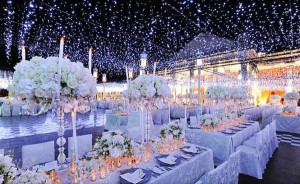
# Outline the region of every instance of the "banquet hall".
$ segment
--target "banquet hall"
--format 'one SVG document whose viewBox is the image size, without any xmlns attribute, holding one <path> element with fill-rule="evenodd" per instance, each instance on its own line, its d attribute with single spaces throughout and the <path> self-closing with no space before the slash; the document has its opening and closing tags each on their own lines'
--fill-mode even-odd
<svg viewBox="0 0 300 184">
<path fill-rule="evenodd" d="M 0 0 L 0 8 L 0 184 L 176 184 L 300 184 L 300 15 L 299 10 L 300 0 L 246 0 L 147 0 Z"/>
</svg>

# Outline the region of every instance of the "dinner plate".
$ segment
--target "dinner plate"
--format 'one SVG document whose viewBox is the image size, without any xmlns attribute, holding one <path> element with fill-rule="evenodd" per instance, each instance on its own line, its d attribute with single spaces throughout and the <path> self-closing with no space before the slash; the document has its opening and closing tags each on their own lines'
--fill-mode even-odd
<svg viewBox="0 0 300 184">
<path fill-rule="evenodd" d="M 161 166 L 172 166 L 179 165 L 181 161 L 180 156 L 176 155 L 173 157 L 176 157 L 175 164 L 170 164 L 163 162 L 159 159 L 164 158 L 165 158 L 169 156 L 169 154 L 163 154 L 161 155 L 160 155 L 156 157 L 157 159 L 157 160 Z"/>
<path fill-rule="evenodd" d="M 182 151 L 189 154 L 199 154 L 200 153 L 202 149 L 196 146 L 197 150 L 197 152 L 196 153 L 190 152 L 184 149 L 188 149 L 191 147 L 189 146 L 185 146 L 181 148 Z"/>
<path fill-rule="evenodd" d="M 143 179 L 139 182 L 138 183 L 138 184 L 142 184 L 148 182 L 151 178 L 151 171 L 149 170 L 140 168 L 142 169 L 144 174 L 145 174 L 143 178 L 140 179 Z M 136 171 L 138 169 L 140 169 L 138 168 L 129 168 L 131 169 L 127 169 L 121 172 L 121 176 L 123 174 L 129 173 L 132 173 Z M 120 176 L 120 180 L 121 184 L 132 184 L 132 183 L 126 180 Z"/>
</svg>

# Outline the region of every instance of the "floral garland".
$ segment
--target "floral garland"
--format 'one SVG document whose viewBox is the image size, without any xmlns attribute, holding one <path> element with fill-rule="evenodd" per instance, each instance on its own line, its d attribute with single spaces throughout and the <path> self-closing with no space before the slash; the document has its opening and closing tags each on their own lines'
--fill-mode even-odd
<svg viewBox="0 0 300 184">
<path fill-rule="evenodd" d="M 94 149 L 98 152 L 99 156 L 108 157 L 108 156 L 116 158 L 122 156 L 131 156 L 133 153 L 133 140 L 132 140 L 123 133 L 120 131 L 114 131 L 112 132 L 108 132 L 101 137 L 96 140 L 96 144 L 94 145 Z"/>
<path fill-rule="evenodd" d="M 12 183 L 16 176 L 16 168 L 14 164 L 12 162 L 12 158 L 8 156 L 3 156 L 1 153 L 0 155 L 0 184 L 3 184 Z"/>
<path fill-rule="evenodd" d="M 170 122 L 172 123 L 162 125 L 160 129 L 160 134 L 162 138 L 165 138 L 170 137 L 174 139 L 181 139 L 185 137 L 185 133 L 183 125 L 182 125 L 177 122 Z"/>
<path fill-rule="evenodd" d="M 77 107 L 79 110 L 83 108 L 88 99 L 94 97 L 97 91 L 96 88 L 96 81 L 88 69 L 84 67 L 81 62 L 74 63 L 67 59 L 61 59 L 61 77 L 59 89 L 57 83 L 58 64 L 59 60 L 58 57 L 49 57 L 45 59 L 41 57 L 33 57 L 30 61 L 24 60 L 19 63 L 15 66 L 15 70 L 13 78 L 13 83 L 9 87 L 10 94 L 14 97 L 18 98 L 26 102 L 27 106 L 27 109 L 33 109 L 34 104 L 51 104 L 55 98 L 58 90 L 60 90 L 61 100 L 61 104 L 66 112 L 70 112 L 73 107 Z"/>
</svg>

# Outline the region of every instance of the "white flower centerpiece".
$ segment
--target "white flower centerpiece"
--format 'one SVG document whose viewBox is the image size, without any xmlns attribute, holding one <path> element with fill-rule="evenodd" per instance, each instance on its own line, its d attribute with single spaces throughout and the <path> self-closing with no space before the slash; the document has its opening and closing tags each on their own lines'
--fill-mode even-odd
<svg viewBox="0 0 300 184">
<path fill-rule="evenodd" d="M 222 113 L 219 117 L 219 120 L 223 122 L 226 122 L 232 120 L 234 118 L 232 113 L 230 112 L 226 112 Z"/>
<path fill-rule="evenodd" d="M 166 106 L 164 99 L 171 97 L 171 92 L 170 88 L 167 83 L 167 81 L 163 77 L 155 75 L 141 75 L 129 83 L 129 87 L 127 91 L 125 89 L 124 94 L 129 98 L 131 110 L 142 111 L 143 115 L 143 124 L 144 128 L 143 128 L 141 133 L 143 138 L 144 136 L 146 141 L 148 144 L 150 140 L 150 129 L 153 129 L 152 116 L 150 112 Z M 143 113 L 146 112 L 146 114 Z"/>
<path fill-rule="evenodd" d="M 184 126 L 181 124 L 177 122 L 170 122 L 169 124 L 165 124 L 161 126 L 160 130 L 160 134 L 162 138 L 167 139 L 165 138 L 172 137 L 170 138 L 175 139 L 179 140 L 184 138 L 185 136 Z"/>
<path fill-rule="evenodd" d="M 97 91 L 96 88 L 96 81 L 88 69 L 84 67 L 82 63 L 78 62 L 70 62 L 70 60 L 56 57 L 50 57 L 46 58 L 38 57 L 34 57 L 29 61 L 23 60 L 15 66 L 15 72 L 14 72 L 12 85 L 9 86 L 9 91 L 12 96 L 25 102 L 27 111 L 34 116 L 48 111 L 52 107 L 56 107 L 52 109 L 53 115 L 57 114 L 57 122 L 59 126 L 58 131 L 58 138 L 57 143 L 59 146 L 59 154 L 58 158 L 59 164 L 63 169 L 66 157 L 64 153 L 64 145 L 66 141 L 64 137 L 64 114 L 74 110 L 74 111 L 85 112 L 89 110 Z M 34 109 L 38 105 L 42 107 L 37 114 Z M 59 70 L 59 65 L 61 66 L 61 70 Z"/>
<path fill-rule="evenodd" d="M 16 176 L 16 172 L 17 170 L 15 166 L 12 162 L 12 158 L 8 156 L 3 156 L 5 155 L 0 154 L 0 184 L 8 184 L 13 182 Z"/>
<path fill-rule="evenodd" d="M 112 131 L 114 132 L 109 132 L 105 134 L 100 138 L 97 139 L 94 148 L 97 152 L 99 156 L 101 156 L 105 158 L 107 157 L 111 157 L 116 158 L 124 156 L 131 156 L 133 153 L 133 140 L 132 140 L 123 133 L 120 131 Z"/>
<path fill-rule="evenodd" d="M 84 67 L 82 63 L 78 62 L 76 63 L 66 59 L 62 59 L 61 70 L 61 76 L 60 85 L 57 84 L 58 62 L 59 61 L 58 57 L 50 57 L 46 58 L 38 57 L 33 57 L 30 61 L 24 60 L 19 63 L 14 67 L 15 71 L 13 77 L 13 82 L 9 89 L 11 96 L 18 98 L 26 102 L 28 111 L 33 110 L 34 104 L 43 105 L 46 110 L 50 108 L 54 100 L 57 96 L 57 91 L 60 91 L 61 105 L 66 113 L 70 112 L 72 108 L 75 107 L 80 110 L 84 108 L 89 99 L 94 97 L 96 94 L 96 81 L 88 69 Z"/>
<path fill-rule="evenodd" d="M 22 172 L 20 176 L 19 175 L 13 183 L 16 184 L 30 184 L 28 183 L 35 184 L 51 184 L 53 183 L 49 176 L 40 172 L 35 170 L 31 171 L 32 170 L 27 170 L 23 172 Z"/>
<path fill-rule="evenodd" d="M 277 95 L 271 95 L 270 98 L 270 103 L 276 105 L 276 104 L 280 104 L 281 96 Z"/>
<path fill-rule="evenodd" d="M 214 128 L 219 124 L 220 120 L 218 119 L 216 115 L 210 114 L 205 114 L 203 115 L 202 115 L 200 119 L 202 126 L 210 128 Z"/>
<path fill-rule="evenodd" d="M 298 101 L 300 97 L 299 93 L 295 92 L 288 92 L 286 93 L 285 93 L 283 97 L 284 97 L 284 100 L 287 101 L 287 106 L 291 106 L 289 107 L 292 108 L 296 109 Z"/>
<path fill-rule="evenodd" d="M 147 107 L 150 105 L 151 108 L 157 108 L 157 106 L 162 100 L 171 96 L 171 92 L 170 88 L 167 83 L 167 82 L 163 77 L 154 75 L 141 75 L 135 79 L 131 82 L 130 83 L 128 90 L 125 90 L 124 93 L 130 99 L 131 107 L 135 108 L 135 110 L 140 110 L 140 107 Z"/>
</svg>

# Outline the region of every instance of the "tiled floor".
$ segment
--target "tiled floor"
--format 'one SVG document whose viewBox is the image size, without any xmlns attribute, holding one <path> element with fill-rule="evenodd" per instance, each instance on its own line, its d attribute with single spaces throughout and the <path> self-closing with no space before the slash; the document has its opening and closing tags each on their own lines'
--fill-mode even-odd
<svg viewBox="0 0 300 184">
<path fill-rule="evenodd" d="M 300 135 L 282 134 L 277 135 L 279 142 L 279 146 L 273 155 L 268 164 L 264 174 L 262 181 L 249 176 L 244 175 L 240 175 L 239 180 L 239 184 L 300 184 L 300 145 L 299 141 L 300 139 Z"/>
</svg>

